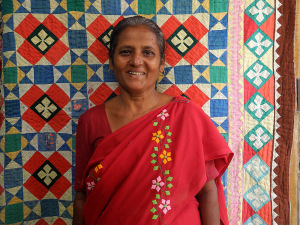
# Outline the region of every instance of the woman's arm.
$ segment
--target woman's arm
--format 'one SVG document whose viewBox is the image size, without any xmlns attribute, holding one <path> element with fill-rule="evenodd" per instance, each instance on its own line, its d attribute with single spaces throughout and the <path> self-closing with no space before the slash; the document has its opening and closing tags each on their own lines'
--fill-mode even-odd
<svg viewBox="0 0 300 225">
<path fill-rule="evenodd" d="M 202 224 L 205 225 L 220 225 L 220 213 L 218 199 L 218 193 L 216 185 L 214 179 L 209 181 L 203 186 L 203 187 L 197 195 L 196 197 L 199 203 L 199 209 L 201 217 Z"/>
<path fill-rule="evenodd" d="M 83 207 L 85 203 L 86 197 L 86 193 L 82 192 L 76 192 L 75 199 L 74 198 L 73 213 L 73 221 L 72 225 L 83 225 L 85 224 L 84 219 L 82 214 L 83 212 Z"/>
</svg>

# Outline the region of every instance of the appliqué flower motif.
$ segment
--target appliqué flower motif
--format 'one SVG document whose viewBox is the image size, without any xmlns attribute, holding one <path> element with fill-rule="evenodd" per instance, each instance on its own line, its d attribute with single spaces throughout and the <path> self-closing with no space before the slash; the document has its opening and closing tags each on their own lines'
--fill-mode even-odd
<svg viewBox="0 0 300 225">
<path fill-rule="evenodd" d="M 160 210 L 161 208 L 164 214 L 166 214 L 170 209 L 171 211 L 170 200 L 168 200 L 162 199 L 161 204 L 159 206 Z"/>
<path fill-rule="evenodd" d="M 93 181 L 91 182 L 87 182 L 87 188 L 88 190 L 92 190 L 95 186 L 95 182 Z"/>
<path fill-rule="evenodd" d="M 155 180 L 152 180 L 152 185 L 151 189 L 156 189 L 156 190 L 158 193 L 161 188 L 162 187 L 164 186 L 164 182 L 162 182 L 162 180 L 160 176 Z"/>
<path fill-rule="evenodd" d="M 170 115 L 168 114 L 166 109 L 165 109 L 158 115 L 157 116 L 157 117 L 161 117 L 162 120 L 166 120 L 164 119 Z"/>
<path fill-rule="evenodd" d="M 166 150 L 163 150 L 163 152 L 160 156 L 161 159 L 163 159 L 163 163 L 166 164 L 167 162 L 172 160 L 171 157 L 171 152 L 167 152 Z"/>
<path fill-rule="evenodd" d="M 155 143 L 159 143 L 160 140 L 164 138 L 164 136 L 162 134 L 161 130 L 156 131 L 158 132 L 153 133 L 152 141 L 153 140 L 157 142 Z"/>
</svg>

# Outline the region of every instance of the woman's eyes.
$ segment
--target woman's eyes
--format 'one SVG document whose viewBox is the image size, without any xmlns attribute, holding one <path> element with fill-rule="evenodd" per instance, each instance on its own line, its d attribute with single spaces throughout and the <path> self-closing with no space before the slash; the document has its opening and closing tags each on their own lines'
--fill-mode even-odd
<svg viewBox="0 0 300 225">
<path fill-rule="evenodd" d="M 133 53 L 133 51 L 131 50 L 121 50 L 120 53 L 122 55 L 127 56 Z M 149 56 L 155 55 L 155 53 L 153 51 L 149 50 L 145 50 L 144 49 L 143 54 L 148 57 Z"/>
<path fill-rule="evenodd" d="M 123 50 L 119 52 L 121 53 L 119 54 L 124 55 L 128 55 L 133 51 L 129 50 Z"/>
<path fill-rule="evenodd" d="M 150 55 L 154 55 L 154 52 L 150 50 L 145 50 L 144 53 L 145 55 L 150 56 Z"/>
</svg>

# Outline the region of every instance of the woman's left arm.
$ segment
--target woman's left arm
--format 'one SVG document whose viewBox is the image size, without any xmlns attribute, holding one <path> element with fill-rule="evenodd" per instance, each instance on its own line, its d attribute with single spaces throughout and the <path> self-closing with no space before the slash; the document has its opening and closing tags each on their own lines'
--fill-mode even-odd
<svg viewBox="0 0 300 225">
<path fill-rule="evenodd" d="M 218 193 L 216 185 L 214 179 L 207 182 L 196 196 L 197 199 L 199 203 L 199 208 L 201 219 L 202 224 L 205 225 L 220 225 L 220 213 L 218 199 Z"/>
</svg>

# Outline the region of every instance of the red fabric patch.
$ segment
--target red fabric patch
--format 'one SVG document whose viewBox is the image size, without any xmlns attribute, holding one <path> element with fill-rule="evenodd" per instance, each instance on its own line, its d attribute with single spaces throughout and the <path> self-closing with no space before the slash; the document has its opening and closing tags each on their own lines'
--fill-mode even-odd
<svg viewBox="0 0 300 225">
<path fill-rule="evenodd" d="M 257 24 L 246 14 L 244 14 L 244 42 L 246 42 L 250 37 L 258 28 Z"/>
<path fill-rule="evenodd" d="M 26 40 L 24 42 L 17 51 L 17 52 L 29 62 L 34 65 L 43 57 L 43 54 L 42 54 Z"/>
<path fill-rule="evenodd" d="M 56 65 L 59 60 L 67 53 L 69 49 L 62 41 L 58 40 L 45 54 L 45 57 L 52 65 Z"/>
<path fill-rule="evenodd" d="M 175 96 L 179 96 L 183 94 L 181 90 L 175 85 L 172 85 L 171 87 L 167 89 L 164 93 L 168 95 Z"/>
<path fill-rule="evenodd" d="M 42 24 L 46 27 L 59 39 L 66 33 L 68 29 L 53 15 L 51 13 L 43 22 Z"/>
<path fill-rule="evenodd" d="M 16 32 L 22 36 L 23 38 L 27 39 L 28 36 L 41 24 L 35 17 L 30 14 L 25 18 L 24 18 L 20 24 L 16 27 L 15 32 Z"/>
<path fill-rule="evenodd" d="M 188 51 L 184 57 L 184 59 L 185 59 L 192 65 L 196 64 L 198 61 L 208 50 L 205 46 L 198 42 L 190 51 Z"/>
<path fill-rule="evenodd" d="M 203 93 L 198 87 L 193 84 L 184 94 L 201 107 L 207 102 L 210 98 Z"/>
<path fill-rule="evenodd" d="M 208 31 L 208 29 L 197 19 L 194 16 L 190 16 L 183 24 L 186 29 L 198 40 L 200 40 Z"/>
<path fill-rule="evenodd" d="M 109 52 L 107 48 L 98 40 L 96 40 L 89 48 L 88 50 L 103 64 L 108 60 L 109 56 Z"/>
<path fill-rule="evenodd" d="M 95 19 L 87 28 L 87 31 L 91 33 L 95 38 L 97 38 L 108 29 L 111 25 L 101 14 L 100 16 Z"/>
<path fill-rule="evenodd" d="M 167 40 L 176 30 L 181 24 L 174 16 L 171 16 L 165 23 L 162 27 L 161 25 L 161 29 L 163 32 L 164 38 Z"/>
<path fill-rule="evenodd" d="M 95 105 L 99 105 L 103 103 L 113 92 L 110 87 L 109 87 L 104 83 L 102 84 L 101 84 L 89 98 Z"/>
</svg>

